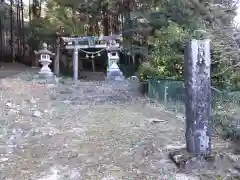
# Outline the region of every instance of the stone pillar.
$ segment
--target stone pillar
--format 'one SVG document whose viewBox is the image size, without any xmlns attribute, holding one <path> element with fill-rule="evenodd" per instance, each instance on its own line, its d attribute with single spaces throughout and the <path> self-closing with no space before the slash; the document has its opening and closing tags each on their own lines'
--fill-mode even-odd
<svg viewBox="0 0 240 180">
<path fill-rule="evenodd" d="M 58 41 L 57 43 L 56 47 L 57 45 L 56 50 L 56 55 L 54 61 L 54 74 L 57 76 L 59 76 L 59 68 L 60 54 L 60 45 Z"/>
<path fill-rule="evenodd" d="M 73 56 L 73 71 L 74 75 L 73 78 L 74 80 L 78 80 L 78 50 L 75 46 Z"/>
<path fill-rule="evenodd" d="M 211 105 L 212 101 L 211 88 L 211 83 L 210 68 L 211 64 L 210 53 L 210 42 L 209 38 L 204 40 L 192 40 L 187 47 L 185 54 L 184 70 L 185 76 L 185 82 L 186 94 L 185 98 L 186 114 L 186 143 L 188 152 L 195 154 L 211 154 L 211 133 L 210 121 L 212 108 Z"/>
</svg>

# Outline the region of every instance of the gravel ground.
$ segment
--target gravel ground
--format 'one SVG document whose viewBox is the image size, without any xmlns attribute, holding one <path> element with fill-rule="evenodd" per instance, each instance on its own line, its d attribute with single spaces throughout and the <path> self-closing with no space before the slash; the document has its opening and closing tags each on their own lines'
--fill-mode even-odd
<svg viewBox="0 0 240 180">
<path fill-rule="evenodd" d="M 183 146 L 184 140 L 184 120 L 164 111 L 164 107 L 149 101 L 137 93 L 137 84 L 126 82 L 122 83 L 92 82 L 80 82 L 74 83 L 68 79 L 62 79 L 57 86 L 40 84 L 34 82 L 32 73 L 26 72 L 10 78 L 1 79 L 0 88 L 0 137 L 0 179 L 6 180 L 100 180 L 131 179 L 135 180 L 146 179 L 180 179 L 199 179 L 198 177 L 177 173 L 177 168 L 168 158 L 168 152 L 176 147 Z M 228 144 L 214 144 L 222 148 Z"/>
</svg>

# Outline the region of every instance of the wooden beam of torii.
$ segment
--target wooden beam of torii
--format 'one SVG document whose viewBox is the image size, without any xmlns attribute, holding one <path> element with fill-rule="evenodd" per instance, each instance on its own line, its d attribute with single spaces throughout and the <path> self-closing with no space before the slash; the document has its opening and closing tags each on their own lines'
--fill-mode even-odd
<svg viewBox="0 0 240 180">
<path fill-rule="evenodd" d="M 78 80 L 78 51 L 79 49 L 98 48 L 105 48 L 110 50 L 112 49 L 108 47 L 110 46 L 111 48 L 111 42 L 122 39 L 122 35 L 121 34 L 119 35 L 103 36 L 97 37 L 93 36 L 75 37 L 62 37 L 63 40 L 66 44 L 66 49 L 72 49 L 74 50 L 73 57 L 73 68 L 74 74 L 73 78 L 74 80 Z M 120 45 L 118 44 L 117 44 L 118 47 Z M 117 45 L 116 44 L 114 45 L 115 46 Z M 120 46 L 119 49 L 120 51 Z"/>
</svg>

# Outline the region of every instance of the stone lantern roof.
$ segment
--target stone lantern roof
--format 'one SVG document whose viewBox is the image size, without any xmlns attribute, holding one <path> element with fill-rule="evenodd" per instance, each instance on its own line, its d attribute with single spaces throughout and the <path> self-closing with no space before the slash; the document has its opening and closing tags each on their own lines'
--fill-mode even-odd
<svg viewBox="0 0 240 180">
<path fill-rule="evenodd" d="M 53 53 L 47 49 L 47 44 L 45 43 L 43 43 L 43 49 L 39 50 L 40 51 L 35 51 L 36 56 L 37 55 L 46 54 L 52 56 L 56 55 L 54 54 L 56 53 Z"/>
<path fill-rule="evenodd" d="M 115 41 L 111 41 L 113 42 L 109 42 L 107 47 L 107 51 L 109 51 L 116 52 L 121 51 L 121 46 L 119 45 L 120 44 Z"/>
</svg>

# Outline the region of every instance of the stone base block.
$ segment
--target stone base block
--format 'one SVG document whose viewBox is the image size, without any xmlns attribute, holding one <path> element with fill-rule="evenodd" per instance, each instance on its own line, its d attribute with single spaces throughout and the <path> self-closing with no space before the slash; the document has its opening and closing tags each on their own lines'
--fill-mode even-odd
<svg viewBox="0 0 240 180">
<path fill-rule="evenodd" d="M 200 169 L 208 169 L 210 165 L 211 166 L 212 166 L 214 161 L 215 161 L 215 156 L 213 155 L 197 155 L 187 152 L 188 151 L 184 148 L 176 150 L 174 150 L 169 153 L 169 157 L 176 165 L 179 169 L 186 171 L 191 172 L 191 170 Z"/>
<path fill-rule="evenodd" d="M 237 177 L 236 179 L 239 179 L 240 171 L 240 156 L 231 152 L 214 152 L 213 151 L 211 155 L 194 155 L 190 153 L 187 152 L 186 149 L 177 149 L 179 150 L 174 150 L 171 152 L 169 154 L 170 159 L 175 163 L 180 170 L 182 172 L 190 174 L 195 173 L 205 174 L 207 172 L 217 176 L 221 175 L 221 176 L 225 177 L 225 175 L 231 175 L 232 180 L 236 178 L 233 177 Z M 226 178 L 221 178 L 224 179 Z"/>
<path fill-rule="evenodd" d="M 58 78 L 53 74 L 38 74 L 34 77 L 34 81 L 37 83 L 42 84 L 57 84 L 58 82 Z"/>
<path fill-rule="evenodd" d="M 38 73 L 39 78 L 51 78 L 55 75 L 51 72 L 49 73 L 40 73 L 42 72 Z"/>
<path fill-rule="evenodd" d="M 122 76 L 108 76 L 107 79 L 109 81 L 124 81 L 124 77 Z"/>
<path fill-rule="evenodd" d="M 107 75 L 107 80 L 112 81 L 124 81 L 125 79 L 122 72 L 119 70 L 115 70 L 113 71 L 109 71 Z"/>
</svg>

